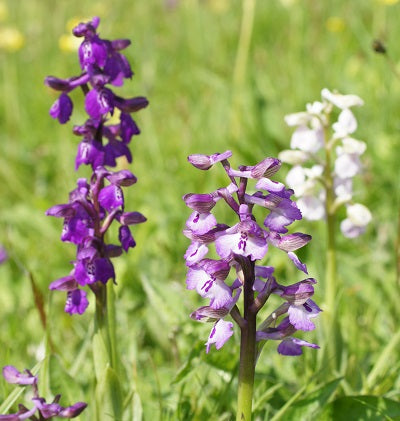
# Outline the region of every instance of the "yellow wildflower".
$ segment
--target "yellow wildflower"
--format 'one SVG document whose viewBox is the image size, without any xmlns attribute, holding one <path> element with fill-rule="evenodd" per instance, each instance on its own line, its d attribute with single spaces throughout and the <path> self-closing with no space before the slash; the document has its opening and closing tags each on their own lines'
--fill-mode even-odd
<svg viewBox="0 0 400 421">
<path fill-rule="evenodd" d="M 25 40 L 23 34 L 19 30 L 15 28 L 10 26 L 0 27 L 0 50 L 12 51 L 16 51 L 22 48 Z"/>
<path fill-rule="evenodd" d="M 331 16 L 333 17 L 329 17 L 326 22 L 326 28 L 331 32 L 342 32 L 345 28 L 345 23 L 343 19 L 339 17 L 335 16 Z"/>
<path fill-rule="evenodd" d="M 8 15 L 8 10 L 7 6 L 4 1 L 0 1 L 0 21 L 5 21 L 7 19 Z"/>
<path fill-rule="evenodd" d="M 386 5 L 393 5 L 399 2 L 399 0 L 379 0 L 379 3 Z"/>
</svg>

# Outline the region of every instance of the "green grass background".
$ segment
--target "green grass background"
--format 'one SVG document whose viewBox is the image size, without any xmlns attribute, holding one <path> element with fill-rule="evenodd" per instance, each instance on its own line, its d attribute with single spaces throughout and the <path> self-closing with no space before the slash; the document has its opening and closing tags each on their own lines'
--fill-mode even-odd
<svg viewBox="0 0 400 421">
<path fill-rule="evenodd" d="M 400 58 L 400 5 L 377 0 L 293 1 L 257 0 L 249 47 L 239 50 L 243 6 L 252 1 L 206 0 L 167 1 L 9 0 L 1 3 L 9 10 L 0 27 L 13 26 L 23 34 L 26 43 L 17 51 L 0 50 L 0 242 L 8 249 L 11 259 L 0 267 L 0 362 L 23 368 L 36 365 L 45 338 L 28 273 L 32 273 L 35 284 L 44 297 L 50 332 L 56 350 L 50 361 L 51 374 L 43 374 L 43 391 L 49 396 L 62 392 L 64 405 L 76 400 L 90 400 L 93 370 L 89 339 L 94 309 L 93 299 L 86 315 L 70 317 L 63 312 L 64 293 L 48 293 L 49 282 L 70 272 L 69 261 L 74 259 L 74 245 L 60 243 L 61 221 L 43 216 L 46 209 L 57 203 L 64 203 L 77 178 L 88 175 L 87 169 L 73 170 L 78 139 L 71 134 L 72 125 L 83 123 L 82 99 L 75 93 L 75 112 L 70 122 L 62 127 L 47 114 L 57 95 L 42 84 L 46 74 L 67 77 L 79 73 L 76 53 L 60 51 L 58 41 L 69 18 L 101 16 L 100 33 L 103 38 L 131 38 L 132 44 L 126 51 L 136 76 L 120 90 L 125 96 L 146 95 L 151 105 L 136 115 L 142 134 L 133 139 L 133 171 L 140 181 L 126 192 L 127 208 L 145 213 L 149 222 L 133 229 L 138 246 L 126 256 L 115 260 L 118 285 L 116 289 L 119 345 L 126 373 L 127 419 L 194 420 L 230 420 L 235 409 L 239 332 L 221 350 L 205 355 L 204 346 L 210 326 L 193 322 L 187 315 L 204 302 L 192 291 L 185 290 L 185 267 L 183 257 L 188 241 L 181 232 L 189 212 L 180 198 L 187 192 L 209 192 L 227 183 L 220 168 L 200 173 L 185 161 L 188 154 L 233 150 L 232 165 L 253 164 L 288 147 L 291 132 L 282 119 L 285 114 L 303 110 L 306 103 L 319 99 L 322 87 L 359 95 L 366 103 L 355 111 L 360 126 L 355 135 L 369 145 L 363 159 L 366 168 L 356 184 L 356 200 L 369 206 L 374 218 L 365 235 L 353 241 L 338 236 L 339 275 L 341 283 L 338 305 L 345 340 L 343 365 L 337 395 L 373 394 L 399 401 L 400 380 L 399 323 L 399 284 L 396 280 L 396 240 L 399 193 L 400 81 L 393 72 Z M 276 355 L 276 344 L 270 343 L 264 350 L 256 370 L 255 419 L 270 419 L 293 395 L 298 400 L 333 378 L 323 368 L 316 370 L 317 352 L 307 349 L 302 357 L 287 358 Z M 299 222 L 294 229 L 312 234 L 313 239 L 301 256 L 319 283 L 315 299 L 323 307 L 324 285 L 324 223 Z M 276 265 L 278 281 L 297 282 L 301 277 L 280 253 L 271 252 L 268 263 Z M 371 44 L 376 37 L 385 42 L 391 62 L 373 52 Z M 314 333 L 304 333 L 301 338 L 325 344 L 320 328 Z M 0 397 L 6 397 L 13 388 L 0 381 Z M 282 181 L 288 169 L 284 167 L 278 176 Z M 90 419 L 90 409 L 79 418 Z M 292 419 L 287 411 L 280 419 Z"/>
</svg>

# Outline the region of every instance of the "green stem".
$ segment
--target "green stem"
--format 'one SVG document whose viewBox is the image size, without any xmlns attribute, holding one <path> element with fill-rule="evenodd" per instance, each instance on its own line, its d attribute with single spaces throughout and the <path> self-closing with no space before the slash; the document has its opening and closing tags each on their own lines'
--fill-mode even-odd
<svg viewBox="0 0 400 421">
<path fill-rule="evenodd" d="M 108 315 L 107 319 L 108 323 L 108 331 L 110 343 L 111 359 L 111 367 L 114 368 L 117 373 L 119 372 L 119 366 L 118 368 L 119 361 L 117 349 L 116 330 L 116 322 L 115 303 L 115 299 L 114 284 L 110 280 L 107 284 L 107 301 Z"/>
<path fill-rule="evenodd" d="M 237 416 L 236 421 L 251 421 L 252 405 L 252 400 L 254 384 L 255 368 L 256 340 L 256 318 L 254 314 L 252 317 L 247 318 L 245 325 L 241 330 L 240 366 L 239 371 L 238 403 Z"/>
<path fill-rule="evenodd" d="M 107 298 L 107 286 L 99 282 L 98 281 L 95 292 L 96 298 L 95 324 L 95 334 L 99 334 L 103 340 L 107 351 L 108 359 L 109 364 L 111 365 L 111 347 L 109 335 L 108 324 Z"/>
<path fill-rule="evenodd" d="M 252 407 L 252 401 L 254 384 L 256 355 L 256 316 L 257 312 L 254 306 L 254 293 L 253 289 L 254 279 L 254 263 L 245 258 L 241 258 L 241 264 L 244 276 L 244 285 L 243 289 L 244 295 L 244 313 L 243 320 L 240 326 L 241 332 L 240 359 L 238 387 L 238 394 L 237 421 L 251 421 Z"/>
</svg>

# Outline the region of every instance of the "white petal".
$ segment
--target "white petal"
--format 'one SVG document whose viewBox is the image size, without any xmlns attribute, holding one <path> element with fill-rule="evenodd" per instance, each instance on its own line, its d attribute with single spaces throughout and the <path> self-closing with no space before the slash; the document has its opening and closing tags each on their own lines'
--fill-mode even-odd
<svg viewBox="0 0 400 421">
<path fill-rule="evenodd" d="M 320 220 L 324 218 L 325 214 L 325 210 L 323 202 L 317 198 L 312 196 L 304 196 L 297 200 L 296 202 L 301 212 L 303 217 L 308 220 Z"/>
<path fill-rule="evenodd" d="M 221 318 L 213 327 L 210 333 L 210 335 L 206 344 L 206 352 L 208 353 L 212 344 L 215 344 L 216 349 L 219 350 L 232 335 L 233 333 L 233 323 L 225 321 Z"/>
<path fill-rule="evenodd" d="M 288 173 L 286 177 L 286 182 L 288 186 L 296 192 L 296 195 L 302 195 L 296 191 L 300 190 L 302 185 L 304 185 L 304 184 L 306 180 L 304 168 L 300 166 L 294 166 Z"/>
<path fill-rule="evenodd" d="M 325 104 L 319 101 L 314 101 L 316 102 L 306 104 L 306 109 L 308 113 L 316 115 L 320 115 L 324 110 L 325 108 Z"/>
<path fill-rule="evenodd" d="M 344 109 L 339 115 L 337 122 L 332 125 L 332 127 L 335 133 L 335 138 L 341 138 L 346 136 L 356 131 L 357 127 L 357 121 L 354 116 L 352 112 L 348 109 Z"/>
<path fill-rule="evenodd" d="M 334 105 L 342 109 L 349 108 L 353 106 L 360 106 L 364 104 L 363 100 L 357 96 L 352 94 L 348 95 L 344 95 L 337 93 L 333 93 L 326 88 L 324 88 L 321 93 L 322 98 L 328 101 Z"/>
<path fill-rule="evenodd" d="M 292 135 L 291 140 L 291 149 L 299 149 L 305 152 L 315 153 L 323 147 L 323 132 L 322 128 L 314 129 L 310 129 L 305 126 L 299 126 Z"/>
<path fill-rule="evenodd" d="M 305 112 L 298 112 L 300 113 L 295 113 L 287 115 L 283 118 L 288 126 L 294 126 L 305 125 L 310 121 L 312 117 L 309 113 Z"/>
<path fill-rule="evenodd" d="M 357 154 L 344 154 L 339 156 L 338 156 L 335 162 L 335 173 L 337 177 L 345 179 L 346 178 L 352 178 L 361 171 L 361 163 Z"/>
<path fill-rule="evenodd" d="M 355 139 L 350 137 L 347 137 L 342 140 L 343 147 L 342 148 L 343 153 L 354 154 L 362 155 L 365 152 L 366 148 L 366 143 Z"/>
<path fill-rule="evenodd" d="M 299 150 L 292 150 L 288 149 L 290 150 L 285 150 L 280 152 L 278 156 L 278 157 L 282 162 L 287 163 L 291 165 L 299 165 L 307 161 L 310 155 L 303 151 Z"/>
<path fill-rule="evenodd" d="M 352 205 L 348 205 L 347 208 L 347 215 L 348 219 L 352 222 L 353 225 L 358 226 L 360 227 L 365 226 L 371 221 L 372 217 L 372 216 L 368 208 L 361 204 L 354 204 Z"/>
<path fill-rule="evenodd" d="M 344 236 L 348 238 L 355 238 L 359 236 L 365 232 L 365 227 L 360 227 L 353 225 L 350 219 L 346 218 L 341 222 L 340 227 L 341 230 Z"/>
<path fill-rule="evenodd" d="M 352 196 L 353 193 L 352 188 L 352 179 L 350 178 L 342 179 L 337 177 L 334 181 L 334 190 L 338 200 L 339 200 L 343 203 L 350 200 Z"/>
</svg>

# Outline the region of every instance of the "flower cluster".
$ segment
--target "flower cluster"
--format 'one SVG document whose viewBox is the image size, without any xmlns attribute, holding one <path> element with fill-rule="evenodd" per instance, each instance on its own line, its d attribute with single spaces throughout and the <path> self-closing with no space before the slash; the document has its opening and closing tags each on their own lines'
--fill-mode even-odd
<svg viewBox="0 0 400 421">
<path fill-rule="evenodd" d="M 99 22 L 99 18 L 94 18 L 91 22 L 78 24 L 73 30 L 73 35 L 84 38 L 79 50 L 79 59 L 82 70 L 81 75 L 65 79 L 47 77 L 45 83 L 52 88 L 62 92 L 51 108 L 50 115 L 63 124 L 69 120 L 74 106 L 68 93 L 79 86 L 85 94 L 85 109 L 89 117 L 83 125 L 74 127 L 74 134 L 82 136 L 75 162 L 75 170 L 82 164 L 91 165 L 92 173 L 90 180 L 80 178 L 77 183 L 77 188 L 70 193 L 68 203 L 54 206 L 47 211 L 47 215 L 64 218 L 64 223 L 61 240 L 77 245 L 76 261 L 72 262 L 74 267 L 70 274 L 53 282 L 49 288 L 68 292 L 65 312 L 82 314 L 88 306 L 86 292 L 78 287 L 88 285 L 94 292 L 98 291 L 98 283 L 105 283 L 111 279 L 115 281 L 114 269 L 110 258 L 118 256 L 136 244 L 131 233 L 129 226 L 147 220 L 139 212 L 124 212 L 124 196 L 122 188 L 133 184 L 137 181 L 135 176 L 128 170 L 111 171 L 105 167 L 116 167 L 118 158 L 123 157 L 129 162 L 133 161 L 129 146 L 132 136 L 141 133 L 130 114 L 146 106 L 149 102 L 143 97 L 124 99 L 114 93 L 107 85 L 122 86 L 124 78 L 131 78 L 132 71 L 126 57 L 119 52 L 129 45 L 130 41 L 121 39 L 112 41 L 101 39 L 96 32 Z M 118 245 L 106 244 L 104 238 L 113 220 L 120 222 Z M 116 108 L 119 112 L 119 124 L 108 123 Z"/>
<path fill-rule="evenodd" d="M 83 402 L 78 402 L 73 405 L 66 407 L 62 407 L 58 402 L 60 401 L 61 395 L 57 395 L 51 403 L 46 403 L 45 399 L 39 396 L 37 384 L 38 380 L 37 376 L 34 376 L 28 369 L 21 373 L 14 366 L 5 366 L 2 371 L 3 376 L 8 383 L 24 386 L 28 385 L 32 387 L 33 396 L 32 398 L 33 406 L 30 410 L 20 403 L 19 410 L 16 414 L 0 415 L 0 420 L 7 421 L 14 421 L 31 419 L 31 420 L 35 421 L 47 419 L 53 419 L 54 417 L 65 418 L 76 418 L 87 406 L 87 404 Z"/>
<path fill-rule="evenodd" d="M 295 202 L 290 199 L 293 191 L 286 188 L 283 184 L 270 179 L 279 169 L 281 165 L 280 160 L 273 158 L 267 158 L 254 166 L 240 166 L 238 170 L 231 169 L 228 159 L 233 155 L 229 150 L 221 154 L 207 155 L 192 155 L 188 157 L 189 162 L 198 169 L 207 170 L 217 162 L 221 163 L 230 180 L 229 186 L 204 194 L 186 194 L 183 198 L 187 206 L 193 210 L 186 223 L 184 235 L 192 241 L 185 254 L 187 268 L 187 289 L 194 289 L 202 297 L 210 300 L 208 306 L 202 306 L 191 314 L 192 319 L 204 322 L 212 322 L 213 326 L 206 345 L 207 353 L 213 343 L 218 350 L 233 335 L 233 323 L 224 319 L 229 313 L 240 326 L 243 320 L 237 305 L 238 300 L 243 290 L 248 305 L 243 312 L 252 312 L 256 314 L 263 306 L 271 294 L 279 295 L 285 302 L 258 327 L 257 340 L 281 340 L 277 351 L 284 355 L 298 355 L 302 353 L 301 346 L 318 347 L 291 336 L 298 330 L 312 330 L 315 326 L 311 320 L 322 310 L 310 299 L 314 292 L 315 279 L 309 278 L 289 286 L 280 285 L 275 280 L 273 267 L 255 264 L 266 257 L 270 245 L 286 252 L 289 258 L 299 270 L 307 274 L 307 269 L 294 252 L 305 245 L 311 240 L 311 236 L 300 233 L 287 234 L 287 226 L 303 217 Z M 212 211 L 217 202 L 223 199 L 238 217 L 238 221 L 234 226 L 218 223 Z M 254 206 L 259 206 L 267 212 L 262 226 L 259 225 L 253 212 Z M 217 259 L 208 258 L 209 246 L 214 242 Z M 255 181 L 255 192 L 247 192 L 250 180 Z M 228 277 L 232 268 L 235 272 L 235 279 L 229 283 Z M 281 315 L 282 319 L 278 326 L 273 326 Z"/>
<path fill-rule="evenodd" d="M 362 105 L 363 101 L 357 95 L 343 95 L 331 92 L 327 89 L 323 89 L 321 93 L 322 101 L 317 101 L 306 106 L 306 111 L 288 115 L 284 119 L 289 126 L 295 127 L 291 140 L 291 150 L 282 151 L 279 156 L 282 161 L 293 165 L 286 178 L 287 183 L 294 191 L 298 199 L 297 203 L 304 217 L 309 220 L 320 220 L 325 218 L 327 210 L 327 189 L 331 189 L 333 197 L 332 208 L 328 211 L 334 213 L 342 205 L 346 206 L 347 217 L 342 221 L 340 227 L 343 235 L 349 238 L 354 238 L 363 233 L 371 218 L 369 210 L 363 205 L 353 202 L 353 177 L 360 173 L 362 169 L 360 157 L 366 150 L 366 143 L 351 137 L 357 128 L 357 122 L 351 108 Z M 337 121 L 331 124 L 330 120 L 336 106 L 339 110 Z M 302 164 L 312 161 L 312 166 L 307 167 Z M 335 161 L 331 155 L 334 149 L 336 153 Z M 325 152 L 325 156 L 321 156 L 320 151 Z"/>
</svg>

